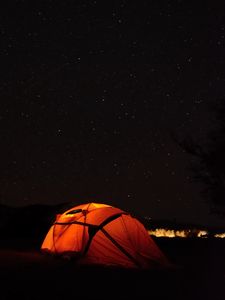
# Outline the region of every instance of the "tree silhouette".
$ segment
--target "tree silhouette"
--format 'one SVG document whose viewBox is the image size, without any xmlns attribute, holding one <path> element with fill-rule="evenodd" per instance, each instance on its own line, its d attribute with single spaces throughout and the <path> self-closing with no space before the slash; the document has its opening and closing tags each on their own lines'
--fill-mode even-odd
<svg viewBox="0 0 225 300">
<path fill-rule="evenodd" d="M 225 99 L 218 99 L 210 108 L 215 117 L 214 129 L 207 135 L 207 140 L 203 145 L 202 141 L 196 141 L 193 136 L 186 136 L 185 138 L 181 138 L 173 134 L 173 139 L 188 153 L 193 156 L 193 161 L 190 167 L 194 175 L 193 178 L 197 181 L 203 183 L 204 187 L 202 191 L 204 197 L 209 203 L 211 212 L 225 217 Z"/>
</svg>

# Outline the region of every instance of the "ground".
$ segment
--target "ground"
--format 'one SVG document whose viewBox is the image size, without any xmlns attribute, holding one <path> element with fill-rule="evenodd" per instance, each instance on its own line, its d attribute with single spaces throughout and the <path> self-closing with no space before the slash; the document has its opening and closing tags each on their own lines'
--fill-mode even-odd
<svg viewBox="0 0 225 300">
<path fill-rule="evenodd" d="M 150 270 L 146 271 L 128 270 L 86 266 L 78 266 L 72 261 L 47 256 L 40 253 L 37 242 L 24 239 L 0 241 L 0 254 L 1 284 L 0 299 L 76 299 L 80 298 L 85 299 L 182 299 L 211 299 L 215 300 L 224 299 L 225 295 L 225 240 L 221 239 L 167 239 L 157 238 L 156 241 L 175 267 L 168 270 Z"/>
</svg>

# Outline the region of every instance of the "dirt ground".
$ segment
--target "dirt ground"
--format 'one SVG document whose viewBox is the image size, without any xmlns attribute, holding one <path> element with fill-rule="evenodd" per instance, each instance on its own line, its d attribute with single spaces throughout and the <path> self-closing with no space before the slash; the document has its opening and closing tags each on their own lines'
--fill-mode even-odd
<svg viewBox="0 0 225 300">
<path fill-rule="evenodd" d="M 212 299 L 214 300 L 225 299 L 225 240 L 221 239 L 167 239 L 157 238 L 156 242 L 176 267 L 171 270 L 155 271 L 157 270 L 126 270 L 122 269 L 87 266 L 78 266 L 72 261 L 47 256 L 40 253 L 38 243 L 26 240 L 10 240 L 0 242 L 0 274 L 1 282 L 0 299 L 79 299 L 180 299 Z"/>
</svg>

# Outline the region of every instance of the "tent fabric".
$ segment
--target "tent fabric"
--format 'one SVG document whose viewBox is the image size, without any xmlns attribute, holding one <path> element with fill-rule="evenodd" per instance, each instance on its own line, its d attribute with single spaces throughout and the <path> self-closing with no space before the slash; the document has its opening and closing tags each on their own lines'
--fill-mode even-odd
<svg viewBox="0 0 225 300">
<path fill-rule="evenodd" d="M 72 256 L 77 257 L 77 262 L 83 264 L 95 264 L 117 266 L 132 268 L 143 268 L 160 267 L 164 266 L 168 263 L 166 258 L 140 222 L 129 214 L 121 209 L 113 207 L 109 205 L 97 203 L 89 203 L 74 207 L 60 215 L 57 215 L 56 220 L 48 232 L 41 247 L 42 250 L 55 254 Z"/>
</svg>

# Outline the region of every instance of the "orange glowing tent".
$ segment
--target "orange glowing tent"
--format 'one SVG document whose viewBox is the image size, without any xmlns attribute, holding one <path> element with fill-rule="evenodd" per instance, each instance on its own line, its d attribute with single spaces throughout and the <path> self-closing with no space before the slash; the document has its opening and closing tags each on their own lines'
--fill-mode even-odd
<svg viewBox="0 0 225 300">
<path fill-rule="evenodd" d="M 83 264 L 96 264 L 118 266 L 132 268 L 144 268 L 166 266 L 167 260 L 141 223 L 135 218 L 120 209 L 105 204 L 93 203 L 89 203 L 74 207 L 62 214 L 57 216 L 56 220 L 47 234 L 41 247 L 42 250 L 52 253 L 77 258 L 77 262 Z"/>
</svg>

